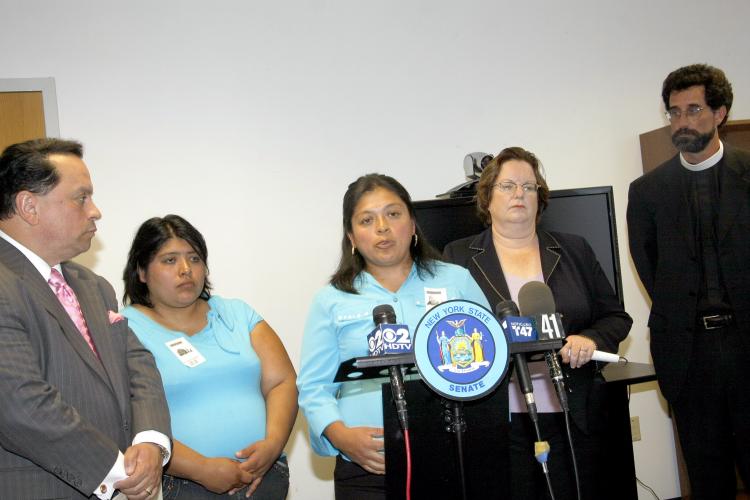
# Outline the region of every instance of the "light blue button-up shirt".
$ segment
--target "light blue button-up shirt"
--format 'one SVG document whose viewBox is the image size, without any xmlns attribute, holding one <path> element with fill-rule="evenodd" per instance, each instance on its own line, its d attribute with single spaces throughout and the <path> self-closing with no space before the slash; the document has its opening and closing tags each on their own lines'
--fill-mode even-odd
<svg viewBox="0 0 750 500">
<path fill-rule="evenodd" d="M 312 448 L 320 455 L 336 455 L 340 453 L 322 433 L 328 425 L 339 420 L 349 427 L 362 426 L 383 427 L 383 412 L 381 394 L 382 380 L 351 381 L 343 384 L 332 382 L 340 363 L 352 358 L 369 355 L 367 336 L 374 328 L 372 312 L 377 305 L 388 304 L 393 306 L 399 324 L 407 324 L 412 336 L 420 320 L 427 310 L 427 290 L 439 290 L 444 300 L 462 299 L 472 301 L 490 309 L 484 294 L 466 269 L 452 264 L 435 262 L 435 275 L 431 276 L 424 271 L 420 277 L 415 264 L 399 291 L 392 292 L 383 287 L 368 272 L 362 272 L 354 281 L 359 294 L 347 293 L 328 285 L 317 294 L 311 306 L 304 332 L 300 369 L 297 381 L 299 392 L 299 403 L 308 421 Z"/>
</svg>

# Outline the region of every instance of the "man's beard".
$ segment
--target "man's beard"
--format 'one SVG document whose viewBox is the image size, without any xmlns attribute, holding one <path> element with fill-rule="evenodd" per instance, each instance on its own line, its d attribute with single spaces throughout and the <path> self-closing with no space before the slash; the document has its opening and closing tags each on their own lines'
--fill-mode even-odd
<svg viewBox="0 0 750 500">
<path fill-rule="evenodd" d="M 672 136 L 672 141 L 674 145 L 680 152 L 687 153 L 698 153 L 704 150 L 715 135 L 716 129 L 714 128 L 709 132 L 702 134 L 695 130 L 684 128 L 680 128 Z"/>
</svg>

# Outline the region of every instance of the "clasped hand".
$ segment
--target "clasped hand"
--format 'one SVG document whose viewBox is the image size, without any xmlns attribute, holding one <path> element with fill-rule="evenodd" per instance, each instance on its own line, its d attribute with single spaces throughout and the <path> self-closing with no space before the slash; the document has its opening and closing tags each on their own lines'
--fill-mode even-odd
<svg viewBox="0 0 750 500">
<path fill-rule="evenodd" d="M 249 497 L 253 494 L 260 484 L 264 476 L 279 456 L 281 452 L 280 447 L 270 440 L 265 439 L 256 442 L 249 446 L 235 453 L 236 458 L 244 461 L 239 462 L 235 462 L 242 475 L 243 484 L 235 486 L 228 493 L 233 494 L 246 485 L 250 485 L 245 496 Z"/>
<path fill-rule="evenodd" d="M 117 482 L 112 485 L 130 500 L 144 500 L 160 489 L 162 475 L 162 465 L 161 454 L 158 446 L 152 443 L 139 443 L 128 448 L 124 454 L 125 473 L 129 476 Z"/>
<path fill-rule="evenodd" d="M 219 494 L 225 493 L 229 491 L 233 492 L 249 484 L 253 479 L 253 475 L 241 468 L 241 463 L 232 459 L 221 457 L 207 458 L 201 468 L 203 472 L 200 482 L 204 487 L 212 492 Z"/>
</svg>

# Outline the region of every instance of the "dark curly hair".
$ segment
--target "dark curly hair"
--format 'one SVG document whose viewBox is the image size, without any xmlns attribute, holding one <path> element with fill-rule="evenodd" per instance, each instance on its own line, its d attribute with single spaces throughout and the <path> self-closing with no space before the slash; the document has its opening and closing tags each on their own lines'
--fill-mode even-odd
<svg viewBox="0 0 750 500">
<path fill-rule="evenodd" d="M 508 147 L 499 152 L 487 165 L 482 172 L 477 187 L 476 199 L 478 216 L 486 226 L 491 225 L 491 217 L 489 207 L 493 193 L 493 187 L 496 182 L 504 163 L 510 160 L 524 161 L 530 165 L 534 173 L 536 182 L 539 186 L 537 194 L 538 205 L 536 219 L 537 224 L 548 204 L 549 196 L 549 189 L 542 172 L 541 162 L 533 153 L 520 147 Z"/>
<path fill-rule="evenodd" d="M 726 107 L 727 115 L 719 126 L 725 125 L 733 100 L 732 87 L 725 74 L 722 70 L 706 64 L 693 64 L 676 69 L 669 74 L 664 81 L 662 89 L 662 97 L 666 110 L 670 107 L 669 99 L 672 92 L 679 91 L 695 86 L 703 86 L 705 90 L 705 101 L 712 110 L 718 110 L 722 105 Z"/>
<path fill-rule="evenodd" d="M 129 252 L 127 261 L 123 274 L 124 287 L 123 304 L 136 304 L 148 307 L 153 307 L 147 285 L 139 279 L 139 270 L 145 270 L 163 245 L 173 238 L 179 238 L 185 240 L 200 257 L 207 271 L 200 297 L 206 300 L 210 298 L 211 285 L 208 278 L 207 246 L 201 233 L 185 219 L 177 215 L 170 214 L 162 218 L 154 217 L 144 222 L 139 228 L 135 236 Z"/>
<path fill-rule="evenodd" d="M 330 279 L 330 284 L 339 290 L 354 294 L 359 293 L 354 286 L 354 280 L 365 268 L 366 264 L 364 259 L 359 252 L 352 253 L 352 246 L 347 234 L 352 233 L 352 218 L 357 204 L 363 195 L 378 188 L 383 188 L 393 193 L 400 198 L 407 208 L 411 219 L 415 221 L 415 233 L 417 237 L 417 246 L 410 245 L 410 254 L 417 267 L 420 276 L 427 274 L 434 276 L 433 262 L 440 259 L 440 255 L 427 241 L 417 224 L 413 205 L 410 195 L 398 181 L 387 175 L 372 173 L 360 177 L 349 185 L 343 200 L 343 234 L 341 246 L 342 252 L 337 269 Z"/>
</svg>

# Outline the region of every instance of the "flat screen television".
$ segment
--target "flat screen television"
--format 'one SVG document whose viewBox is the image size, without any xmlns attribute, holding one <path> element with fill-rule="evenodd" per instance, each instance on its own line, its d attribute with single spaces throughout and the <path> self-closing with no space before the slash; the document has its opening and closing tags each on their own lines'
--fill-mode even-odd
<svg viewBox="0 0 750 500">
<path fill-rule="evenodd" d="M 613 193 L 612 186 L 551 190 L 549 204 L 542 217 L 540 227 L 548 230 L 576 234 L 584 237 L 592 247 L 621 304 L 624 304 L 622 287 Z M 477 215 L 474 197 L 457 198 L 420 201 L 414 203 L 418 224 L 431 244 L 441 251 L 448 242 L 478 233 L 485 229 Z"/>
</svg>

